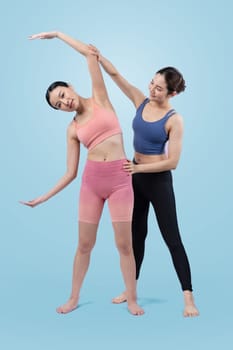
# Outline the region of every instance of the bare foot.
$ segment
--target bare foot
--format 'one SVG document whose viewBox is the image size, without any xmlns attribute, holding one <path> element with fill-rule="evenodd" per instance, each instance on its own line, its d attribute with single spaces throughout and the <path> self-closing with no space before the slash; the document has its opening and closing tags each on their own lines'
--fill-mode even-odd
<svg viewBox="0 0 233 350">
<path fill-rule="evenodd" d="M 196 306 L 195 305 L 193 296 L 191 291 L 184 291 L 184 299 L 185 307 L 183 312 L 183 316 L 186 317 L 194 317 L 199 316 L 199 312 Z"/>
<path fill-rule="evenodd" d="M 131 314 L 136 316 L 140 316 L 144 314 L 144 310 L 135 302 L 135 303 L 128 304 L 128 309 Z"/>
<path fill-rule="evenodd" d="M 64 314 L 68 313 L 72 311 L 77 308 L 78 303 L 78 299 L 70 298 L 65 304 L 60 306 L 56 309 L 57 313 Z"/>
<path fill-rule="evenodd" d="M 127 301 L 126 293 L 124 291 L 122 294 L 112 299 L 112 303 L 117 304 L 119 304 Z"/>
</svg>

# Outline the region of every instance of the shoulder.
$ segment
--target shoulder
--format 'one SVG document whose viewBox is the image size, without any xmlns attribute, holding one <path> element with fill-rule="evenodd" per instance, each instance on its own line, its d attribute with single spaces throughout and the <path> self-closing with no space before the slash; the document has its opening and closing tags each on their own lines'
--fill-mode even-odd
<svg viewBox="0 0 233 350">
<path fill-rule="evenodd" d="M 168 124 L 175 125 L 183 125 L 183 118 L 179 113 L 175 112 L 168 120 Z"/>
<path fill-rule="evenodd" d="M 171 135 L 172 134 L 177 134 L 182 135 L 183 133 L 183 119 L 181 115 L 177 113 L 175 113 L 167 120 L 166 125 L 167 132 Z"/>
<path fill-rule="evenodd" d="M 75 119 L 73 119 L 69 124 L 67 128 L 67 137 L 68 139 L 72 139 L 78 141 L 79 141 L 77 136 L 76 123 Z"/>
<path fill-rule="evenodd" d="M 149 98 L 144 95 L 141 93 L 141 94 L 135 102 L 135 106 L 137 110 L 142 106 L 146 104 L 148 101 L 149 103 Z"/>
</svg>

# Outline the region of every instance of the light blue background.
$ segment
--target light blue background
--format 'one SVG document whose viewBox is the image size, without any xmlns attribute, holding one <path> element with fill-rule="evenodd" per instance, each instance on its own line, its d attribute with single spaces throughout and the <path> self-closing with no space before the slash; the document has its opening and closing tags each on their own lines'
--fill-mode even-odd
<svg viewBox="0 0 233 350">
<path fill-rule="evenodd" d="M 0 345 L 3 350 L 14 349 L 117 349 L 228 349 L 232 348 L 232 243 L 232 64 L 233 60 L 232 41 L 232 1 L 181 1 L 83 1 L 71 0 L 23 1 L 8 1 L 1 5 L 1 157 L 1 230 Z M 184 116 L 185 126 L 184 148 L 178 169 L 173 173 L 180 226 L 192 268 L 194 292 L 202 316 L 196 319 L 183 319 L 181 312 L 183 307 L 182 294 L 167 250 L 161 238 L 152 213 L 150 217 L 150 231 L 147 241 L 147 252 L 138 289 L 139 301 L 147 311 L 143 317 L 132 317 L 126 310 L 126 305 L 115 306 L 110 303 L 111 298 L 123 289 L 123 285 L 108 212 L 104 211 L 89 271 L 82 290 L 81 307 L 70 315 L 62 316 L 55 314 L 55 307 L 67 300 L 70 290 L 72 263 L 77 241 L 77 198 L 86 152 L 83 148 L 78 179 L 61 193 L 42 206 L 32 209 L 19 205 L 17 201 L 31 199 L 50 189 L 65 171 L 66 143 L 66 127 L 73 116 L 49 109 L 44 99 L 44 92 L 51 82 L 59 79 L 71 82 L 80 94 L 86 97 L 90 95 L 90 85 L 85 60 L 58 40 L 28 42 L 27 35 L 56 28 L 89 43 L 94 43 L 113 62 L 126 78 L 147 94 L 147 86 L 155 71 L 166 65 L 176 66 L 183 72 L 188 90 L 172 101 L 175 108 Z M 126 152 L 129 158 L 133 156 L 131 124 L 135 109 L 106 75 L 105 77 L 109 94 L 119 116 L 124 132 Z"/>
</svg>

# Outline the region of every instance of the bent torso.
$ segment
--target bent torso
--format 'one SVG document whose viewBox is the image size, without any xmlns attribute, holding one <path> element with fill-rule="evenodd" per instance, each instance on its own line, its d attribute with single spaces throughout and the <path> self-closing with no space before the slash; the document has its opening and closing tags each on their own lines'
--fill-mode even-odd
<svg viewBox="0 0 233 350">
<path fill-rule="evenodd" d="M 119 132 L 109 136 L 105 139 L 90 149 L 88 151 L 87 159 L 97 161 L 112 161 L 126 158 L 123 141 L 122 133 Z M 94 105 L 93 99 L 89 109 L 81 116 L 74 118 L 75 121 L 74 126 L 77 121 L 79 126 L 84 126 L 90 122 L 93 117 L 93 111 Z M 98 108 L 103 108 L 104 111 L 109 110 L 112 114 L 112 112 L 116 113 L 110 104 L 105 107 L 100 105 Z"/>
</svg>

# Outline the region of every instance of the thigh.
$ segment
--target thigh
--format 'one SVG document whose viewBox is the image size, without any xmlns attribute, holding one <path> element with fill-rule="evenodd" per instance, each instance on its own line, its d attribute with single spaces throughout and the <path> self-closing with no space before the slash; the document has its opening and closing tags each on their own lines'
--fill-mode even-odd
<svg viewBox="0 0 233 350">
<path fill-rule="evenodd" d="M 125 177 L 125 174 L 123 180 L 121 176 L 120 183 L 121 184 L 115 185 L 113 189 L 112 187 L 112 192 L 109 197 L 108 200 L 108 204 L 112 221 L 113 222 L 131 222 L 132 220 L 133 204 L 133 194 L 132 181 L 131 176 L 126 175 Z"/>
<path fill-rule="evenodd" d="M 133 177 L 133 188 L 134 196 L 133 217 L 133 230 L 135 227 L 136 231 L 138 227 L 142 225 L 146 225 L 147 227 L 147 223 L 149 208 L 149 203 L 150 205 L 149 196 L 151 190 L 148 185 L 148 181 L 147 177 L 144 176 L 144 174 L 134 174 Z"/>
<path fill-rule="evenodd" d="M 94 224 L 85 222 L 79 221 L 79 245 L 81 245 L 83 247 L 92 248 L 94 245 L 96 241 L 96 239 L 98 224 Z"/>
<path fill-rule="evenodd" d="M 132 225 L 132 232 L 133 248 L 136 265 L 136 277 L 138 280 L 140 268 L 143 260 L 145 248 L 145 241 L 147 236 L 148 230 L 148 219 L 149 205 L 150 203 L 145 192 L 145 186 L 143 186 L 144 182 L 147 184 L 147 181 L 144 181 L 145 177 L 144 174 L 134 174 L 133 177 L 134 202 L 133 216 Z"/>
<path fill-rule="evenodd" d="M 176 243 L 180 241 L 180 237 L 177 219 L 176 206 L 171 174 L 167 173 L 169 174 L 165 174 L 163 179 L 159 178 L 155 183 L 152 194 L 151 202 L 153 206 L 156 216 L 159 227 L 164 239 L 167 243 L 172 244 Z"/>
<path fill-rule="evenodd" d="M 88 183 L 88 179 L 83 179 L 80 191 L 79 206 L 79 221 L 84 222 L 95 224 L 98 224 L 101 216 L 104 204 L 104 202 L 103 198 L 99 197 L 91 188 Z"/>
</svg>

